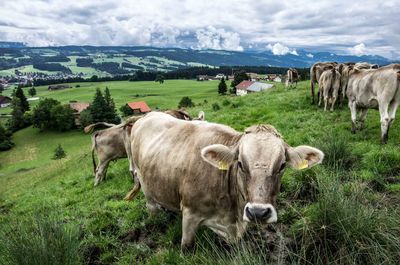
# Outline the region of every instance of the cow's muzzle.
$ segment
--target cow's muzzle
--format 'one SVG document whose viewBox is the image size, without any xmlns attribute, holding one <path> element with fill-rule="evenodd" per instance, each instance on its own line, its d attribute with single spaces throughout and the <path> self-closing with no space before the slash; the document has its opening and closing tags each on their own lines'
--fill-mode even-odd
<svg viewBox="0 0 400 265">
<path fill-rule="evenodd" d="M 271 204 L 251 203 L 247 203 L 244 209 L 243 221 L 251 222 L 272 223 L 277 221 L 277 214 L 275 209 Z"/>
</svg>

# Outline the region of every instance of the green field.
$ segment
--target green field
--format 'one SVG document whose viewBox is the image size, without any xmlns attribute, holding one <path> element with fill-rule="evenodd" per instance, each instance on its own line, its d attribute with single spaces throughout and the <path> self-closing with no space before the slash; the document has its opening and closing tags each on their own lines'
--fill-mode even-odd
<svg viewBox="0 0 400 265">
<path fill-rule="evenodd" d="M 400 122 L 395 121 L 390 133 L 388 145 L 379 145 L 380 130 L 379 115 L 377 111 L 371 110 L 366 122 L 366 129 L 351 135 L 350 112 L 346 106 L 330 113 L 310 104 L 308 82 L 301 82 L 296 89 L 287 90 L 280 84 L 268 91 L 240 97 L 217 95 L 217 82 L 198 82 L 190 80 L 166 80 L 164 84 L 152 82 L 124 82 L 80 83 L 81 87 L 57 91 L 48 91 L 46 87 L 37 87 L 39 98 L 51 97 L 66 103 L 71 100 L 91 101 L 96 88 L 109 88 L 118 108 L 125 102 L 143 100 L 153 109 L 176 108 L 179 101 L 183 96 L 191 97 L 196 106 L 187 110 L 193 115 L 204 109 L 208 121 L 226 124 L 240 131 L 253 124 L 273 124 L 291 146 L 305 144 L 317 147 L 325 152 L 325 159 L 322 165 L 300 172 L 287 168 L 282 179 L 282 189 L 278 201 L 278 223 L 265 227 L 251 226 L 248 235 L 237 244 L 227 245 L 208 229 L 199 230 L 196 248 L 194 252 L 180 253 L 181 224 L 179 214 L 162 212 L 152 217 L 146 211 L 145 200 L 142 194 L 132 202 L 127 202 L 122 199 L 132 186 L 126 159 L 111 164 L 106 181 L 97 187 L 93 187 L 93 175 L 90 151 L 90 137 L 77 130 L 65 133 L 41 132 L 34 128 L 28 128 L 13 134 L 13 140 L 16 145 L 12 150 L 0 153 L 0 231 L 8 231 L 9 240 L 0 239 L 0 264 L 2 260 L 2 246 L 26 246 L 26 256 L 40 248 L 24 229 L 37 215 L 55 221 L 55 227 L 68 227 L 77 231 L 76 243 L 62 244 L 67 250 L 75 244 L 79 250 L 76 254 L 74 264 L 396 264 L 400 257 L 400 149 Z M 67 153 L 66 159 L 52 160 L 53 151 L 60 143 Z M 49 237 L 44 233 L 39 238 L 40 242 L 55 242 L 61 235 Z M 214 111 L 216 103 L 221 108 Z M 25 243 L 17 243 L 26 237 Z"/>
</svg>

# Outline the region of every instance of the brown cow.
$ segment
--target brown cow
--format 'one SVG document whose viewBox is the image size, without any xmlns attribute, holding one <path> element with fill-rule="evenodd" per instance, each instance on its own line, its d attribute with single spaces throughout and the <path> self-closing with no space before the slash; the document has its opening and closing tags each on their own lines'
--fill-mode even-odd
<svg viewBox="0 0 400 265">
<path fill-rule="evenodd" d="M 310 69 L 310 74 L 311 90 L 312 104 L 316 103 L 315 102 L 315 92 L 314 88 L 315 84 L 318 84 L 321 74 L 326 70 L 336 67 L 337 63 L 335 62 L 316 62 Z"/>
<path fill-rule="evenodd" d="M 249 127 L 242 133 L 224 125 L 199 121 L 191 122 L 179 120 L 163 113 L 150 113 L 133 125 L 131 133 L 131 145 L 132 157 L 143 192 L 147 200 L 147 207 L 151 212 L 157 210 L 160 206 L 173 211 L 182 212 L 182 249 L 192 246 L 197 228 L 203 225 L 208 227 L 227 240 L 234 240 L 242 236 L 248 222 L 272 223 L 277 221 L 276 202 L 280 186 L 280 179 L 287 164 L 297 169 L 303 169 L 321 163 L 324 155 L 320 150 L 307 146 L 290 147 L 273 126 L 267 125 L 258 125 Z"/>
<path fill-rule="evenodd" d="M 348 104 L 351 112 L 352 128 L 352 132 L 356 133 L 356 119 L 357 109 L 361 110 L 360 120 L 361 124 L 360 129 L 364 129 L 364 122 L 369 108 L 379 109 L 381 126 L 381 143 L 387 143 L 389 130 L 395 117 L 396 111 L 400 103 L 400 64 L 392 64 L 378 69 L 360 70 L 355 68 L 350 73 L 347 90 Z"/>
<path fill-rule="evenodd" d="M 108 166 L 110 162 L 122 158 L 129 157 L 130 153 L 129 136 L 125 134 L 125 127 L 130 124 L 131 125 L 143 116 L 134 116 L 129 118 L 123 123 L 118 125 L 101 122 L 87 126 L 84 130 L 87 134 L 99 126 L 105 126 L 110 128 L 92 133 L 92 158 L 95 177 L 95 186 L 105 179 Z M 188 120 L 193 120 L 185 110 L 168 110 L 166 113 L 179 119 Z M 200 111 L 198 119 L 204 119 L 204 112 Z M 130 165 L 130 171 L 133 178 L 134 178 L 134 173 L 132 165 Z M 98 165 L 97 167 L 94 155 L 95 151 L 98 158 Z"/>
<path fill-rule="evenodd" d="M 333 111 L 336 100 L 338 97 L 340 86 L 341 76 L 339 72 L 334 67 L 333 69 L 324 71 L 321 75 L 319 81 L 319 101 L 318 106 L 320 106 L 322 101 L 322 97 L 324 100 L 324 111 L 327 111 L 327 106 L 328 102 L 331 102 L 331 106 L 330 111 Z"/>
<path fill-rule="evenodd" d="M 289 68 L 287 71 L 286 87 L 292 87 L 292 86 L 294 82 L 296 87 L 299 79 L 299 76 L 298 71 L 294 68 Z"/>
</svg>

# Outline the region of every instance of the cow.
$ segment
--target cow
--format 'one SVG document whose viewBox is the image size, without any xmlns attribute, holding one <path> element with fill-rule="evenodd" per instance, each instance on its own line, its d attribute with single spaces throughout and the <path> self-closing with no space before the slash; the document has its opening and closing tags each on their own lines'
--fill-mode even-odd
<svg viewBox="0 0 400 265">
<path fill-rule="evenodd" d="M 299 75 L 297 70 L 294 68 L 289 68 L 287 71 L 286 87 L 291 87 L 294 82 L 296 87 L 299 79 Z"/>
<path fill-rule="evenodd" d="M 332 68 L 336 67 L 337 63 L 335 62 L 316 62 L 310 69 L 310 74 L 311 90 L 312 104 L 316 103 L 315 102 L 315 92 L 314 87 L 317 82 L 317 85 L 321 74 L 326 70 L 332 69 Z"/>
<path fill-rule="evenodd" d="M 400 102 L 400 64 L 392 64 L 387 66 L 375 69 L 362 70 L 355 68 L 350 72 L 347 91 L 348 103 L 351 112 L 352 128 L 352 132 L 356 133 L 356 118 L 357 110 L 361 110 L 360 121 L 360 130 L 364 129 L 364 124 L 368 109 L 372 108 L 379 109 L 381 128 L 381 144 L 387 144 L 389 130 L 395 117 L 396 111 Z"/>
<path fill-rule="evenodd" d="M 334 68 L 330 69 L 332 70 L 327 70 L 322 73 L 319 80 L 319 101 L 318 106 L 320 106 L 323 98 L 324 100 L 324 111 L 327 111 L 327 106 L 328 102 L 331 102 L 331 106 L 330 111 L 333 111 L 336 100 L 338 97 L 340 86 L 341 76 L 339 72 L 339 71 Z"/>
<path fill-rule="evenodd" d="M 130 152 L 129 135 L 126 135 L 125 130 L 126 126 L 131 125 L 143 116 L 132 116 L 123 123 L 118 125 L 102 122 L 95 123 L 84 128 L 85 133 L 89 133 L 97 127 L 101 126 L 110 127 L 92 134 L 92 156 L 93 168 L 95 176 L 95 181 L 94 185 L 96 186 L 105 179 L 106 173 L 110 162 L 119 159 L 129 157 Z M 185 110 L 167 110 L 166 113 L 179 119 L 188 120 L 193 120 Z M 197 119 L 204 119 L 205 117 L 204 112 L 201 111 Z M 132 167 L 130 164 L 130 170 L 133 180 L 134 178 L 134 172 Z M 98 159 L 98 164 L 96 167 L 96 162 L 94 154 L 96 152 Z"/>
<path fill-rule="evenodd" d="M 323 152 L 315 148 L 303 145 L 296 147 L 290 147 L 272 125 L 257 125 L 249 127 L 242 133 L 224 125 L 200 121 L 190 122 L 177 119 L 163 113 L 150 113 L 133 125 L 131 131 L 131 143 L 132 159 L 136 169 L 137 175 L 147 202 L 147 208 L 152 213 L 162 207 L 169 210 L 182 213 L 182 231 L 181 246 L 183 250 L 192 247 L 194 243 L 195 233 L 199 226 L 206 226 L 228 241 L 241 238 L 248 222 L 272 223 L 277 221 L 276 201 L 280 187 L 280 179 L 287 165 L 297 169 L 309 168 L 322 162 L 324 156 Z"/>
</svg>

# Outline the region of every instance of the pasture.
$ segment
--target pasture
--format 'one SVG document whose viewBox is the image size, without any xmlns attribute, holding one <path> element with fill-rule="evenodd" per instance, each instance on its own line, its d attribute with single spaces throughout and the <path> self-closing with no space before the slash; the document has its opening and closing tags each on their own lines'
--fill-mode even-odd
<svg viewBox="0 0 400 265">
<path fill-rule="evenodd" d="M 48 91 L 46 87 L 37 87 L 38 97 L 51 97 L 66 103 L 70 100 L 91 101 L 96 87 L 109 88 L 118 108 L 126 102 L 144 100 L 154 109 L 176 108 L 181 96 L 190 96 L 196 105 L 188 110 L 194 117 L 201 109 L 206 112 L 206 120 L 226 124 L 240 131 L 253 124 L 273 124 L 291 146 L 306 144 L 319 148 L 325 152 L 325 159 L 322 165 L 301 172 L 288 169 L 283 174 L 281 192 L 278 199 L 278 223 L 266 227 L 252 226 L 245 238 L 236 244 L 227 245 L 208 229 L 199 230 L 196 251 L 182 254 L 180 248 L 181 226 L 179 215 L 166 212 L 151 217 L 147 212 L 142 194 L 130 203 L 122 199 L 132 186 L 126 159 L 111 163 L 106 180 L 95 188 L 90 149 L 90 136 L 77 131 L 63 133 L 47 132 L 40 133 L 36 128 L 27 128 L 14 134 L 15 147 L 9 151 L 0 153 L 0 263 L 31 258 L 31 264 L 53 264 L 62 260 L 64 264 L 353 264 L 396 264 L 400 256 L 400 151 L 400 123 L 395 121 L 390 133 L 387 146 L 379 144 L 380 128 L 378 111 L 369 111 L 364 131 L 351 134 L 350 113 L 346 105 L 330 113 L 310 103 L 309 82 L 300 82 L 297 87 L 289 90 L 278 84 L 271 90 L 242 97 L 217 96 L 217 82 L 199 82 L 188 80 L 167 80 L 163 85 L 152 82 L 124 82 L 80 83 L 81 87 L 57 91 Z M 52 153 L 59 143 L 67 153 L 66 159 L 51 160 Z M 56 252 L 66 253 L 59 259 L 47 254 Z M 216 102 L 221 109 L 212 108 Z"/>
</svg>

